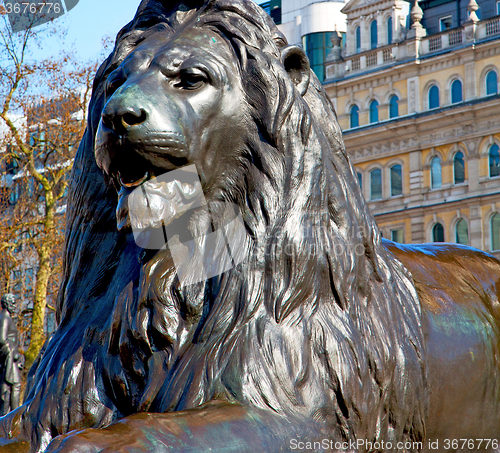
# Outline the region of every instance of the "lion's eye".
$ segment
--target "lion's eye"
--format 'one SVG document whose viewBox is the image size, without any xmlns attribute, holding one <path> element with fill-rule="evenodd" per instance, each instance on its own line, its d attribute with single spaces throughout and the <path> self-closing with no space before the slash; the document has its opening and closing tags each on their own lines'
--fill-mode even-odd
<svg viewBox="0 0 500 453">
<path fill-rule="evenodd" d="M 107 94 L 111 94 L 115 92 L 125 81 L 125 77 L 121 73 L 111 73 L 106 82 L 106 84 L 105 89 Z"/>
<path fill-rule="evenodd" d="M 109 81 L 106 85 L 106 93 L 110 95 L 111 94 L 112 94 L 123 84 L 123 80 L 115 79 L 111 81 Z"/>
<path fill-rule="evenodd" d="M 180 72 L 178 76 L 173 85 L 175 87 L 179 89 L 188 90 L 195 90 L 203 86 L 207 81 L 207 76 L 204 72 L 199 69 L 195 68 L 189 68 Z"/>
</svg>

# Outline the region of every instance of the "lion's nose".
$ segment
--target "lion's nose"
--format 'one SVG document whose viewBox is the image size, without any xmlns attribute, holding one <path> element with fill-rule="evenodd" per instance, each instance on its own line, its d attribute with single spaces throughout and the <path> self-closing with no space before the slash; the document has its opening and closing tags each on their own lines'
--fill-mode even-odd
<svg viewBox="0 0 500 453">
<path fill-rule="evenodd" d="M 140 125 L 146 121 L 148 116 L 146 111 L 142 108 L 130 106 L 121 106 L 117 108 L 110 108 L 106 107 L 101 116 L 104 125 L 108 128 L 112 130 L 117 134 L 122 135 L 126 133 L 135 126 Z"/>
</svg>

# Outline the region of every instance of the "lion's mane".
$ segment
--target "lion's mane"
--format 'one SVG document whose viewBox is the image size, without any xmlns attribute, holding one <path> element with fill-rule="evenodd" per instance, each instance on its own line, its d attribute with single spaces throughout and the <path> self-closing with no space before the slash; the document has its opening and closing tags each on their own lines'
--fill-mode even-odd
<svg viewBox="0 0 500 453">
<path fill-rule="evenodd" d="M 53 437 L 79 427 L 103 427 L 117 419 L 139 411 L 171 411 L 195 407 L 218 396 L 317 424 L 337 439 L 396 440 L 421 440 L 424 435 L 426 371 L 420 308 L 412 281 L 403 266 L 384 248 L 375 221 L 366 206 L 344 147 L 334 109 L 314 74 L 305 95 L 301 97 L 281 63 L 281 51 L 287 43 L 267 15 L 252 2 L 244 0 L 222 0 L 167 6 L 167 1 L 143 1 L 134 20 L 120 32 L 114 50 L 96 75 L 88 125 L 75 162 L 68 211 L 64 282 L 58 300 L 59 327 L 30 372 L 22 423 L 24 433 L 39 448 L 45 447 Z M 169 251 L 147 252 L 136 247 L 131 233 L 116 232 L 116 195 L 94 163 L 93 142 L 104 101 L 103 84 L 108 74 L 148 36 L 160 30 L 176 33 L 180 26 L 209 27 L 228 41 L 237 60 L 253 121 L 248 131 L 247 147 L 230 173 L 220 182 L 221 196 L 208 203 L 231 202 L 239 206 L 246 229 L 246 260 L 227 272 L 200 284 L 179 288 Z"/>
</svg>

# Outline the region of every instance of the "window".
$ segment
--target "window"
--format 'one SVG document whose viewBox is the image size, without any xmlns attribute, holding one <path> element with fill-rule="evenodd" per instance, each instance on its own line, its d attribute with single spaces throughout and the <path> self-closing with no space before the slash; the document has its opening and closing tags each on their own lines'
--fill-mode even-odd
<svg viewBox="0 0 500 453">
<path fill-rule="evenodd" d="M 491 218 L 490 222 L 491 244 L 491 249 L 494 250 L 500 250 L 500 215 L 499 213 L 495 213 Z"/>
<path fill-rule="evenodd" d="M 357 176 L 359 185 L 362 189 L 362 174 L 361 172 L 357 172 Z"/>
<path fill-rule="evenodd" d="M 497 94 L 498 90 L 498 79 L 497 74 L 494 70 L 490 70 L 486 75 L 486 95 L 490 95 Z"/>
<path fill-rule="evenodd" d="M 457 79 L 452 82 L 451 87 L 451 102 L 452 104 L 462 102 L 462 82 Z"/>
<path fill-rule="evenodd" d="M 375 123 L 379 121 L 378 114 L 378 103 L 376 100 L 372 100 L 369 107 L 369 117 L 370 123 Z"/>
<path fill-rule="evenodd" d="M 460 184 L 464 182 L 465 180 L 465 169 L 464 154 L 460 151 L 455 154 L 454 159 L 454 183 L 456 184 Z"/>
<path fill-rule="evenodd" d="M 442 184 L 441 159 L 437 156 L 436 156 L 432 158 L 431 163 L 431 188 L 434 189 L 440 188 Z"/>
<path fill-rule="evenodd" d="M 260 4 L 261 7 L 270 15 L 273 20 L 277 25 L 281 24 L 281 0 L 270 0 Z"/>
<path fill-rule="evenodd" d="M 432 228 L 432 241 L 435 242 L 444 242 L 444 229 L 441 223 L 436 223 Z"/>
<path fill-rule="evenodd" d="M 20 187 L 19 183 L 15 182 L 11 187 L 10 189 L 9 198 L 9 204 L 11 205 L 15 205 L 19 199 L 20 195 Z"/>
<path fill-rule="evenodd" d="M 11 282 L 13 292 L 17 293 L 21 292 L 22 286 L 22 271 L 20 270 L 14 270 L 13 273 L 13 282 Z"/>
<path fill-rule="evenodd" d="M 15 253 L 19 253 L 21 252 L 23 248 L 23 243 L 21 242 L 17 242 L 16 240 L 17 245 L 14 250 Z"/>
<path fill-rule="evenodd" d="M 19 161 L 13 157 L 9 156 L 4 159 L 5 163 L 5 170 L 7 174 L 11 175 L 15 175 L 19 170 Z M 7 153 L 8 153 L 12 152 L 9 144 L 7 147 Z"/>
<path fill-rule="evenodd" d="M 429 109 L 439 108 L 439 89 L 436 85 L 432 85 L 428 91 L 428 95 Z"/>
<path fill-rule="evenodd" d="M 351 107 L 350 112 L 350 126 L 351 128 L 358 127 L 359 125 L 359 108 L 355 105 Z"/>
<path fill-rule="evenodd" d="M 330 37 L 334 34 L 330 32 L 319 32 L 317 33 L 312 33 L 304 35 L 302 38 L 303 47 L 309 60 L 311 69 L 312 69 L 320 81 L 325 80 L 324 65 L 327 55 L 333 47 Z"/>
<path fill-rule="evenodd" d="M 464 245 L 468 245 L 468 227 L 467 223 L 464 219 L 460 219 L 456 222 L 455 227 L 455 239 L 456 243 L 462 244 Z"/>
<path fill-rule="evenodd" d="M 356 48 L 356 52 L 360 52 L 361 48 L 361 37 L 360 26 L 357 26 L 355 30 Z"/>
<path fill-rule="evenodd" d="M 500 15 L 500 1 L 497 1 L 496 4 L 496 14 L 499 15 Z"/>
<path fill-rule="evenodd" d="M 387 43 L 390 44 L 392 43 L 393 37 L 393 24 L 392 17 L 389 17 L 387 20 Z"/>
<path fill-rule="evenodd" d="M 38 131 L 33 132 L 29 133 L 29 146 L 32 147 L 36 146 L 38 139 Z"/>
<path fill-rule="evenodd" d="M 399 116 L 398 107 L 398 103 L 399 99 L 397 95 L 392 95 L 389 100 L 389 116 L 390 118 L 394 118 Z"/>
<path fill-rule="evenodd" d="M 390 167 L 390 178 L 391 192 L 391 196 L 397 196 L 402 194 L 402 169 L 401 165 L 397 164 Z"/>
<path fill-rule="evenodd" d="M 404 238 L 403 229 L 394 229 L 396 230 L 391 230 L 391 240 L 395 242 L 402 243 L 404 243 Z"/>
<path fill-rule="evenodd" d="M 496 144 L 494 144 L 490 146 L 489 151 L 489 173 L 490 177 L 496 177 L 500 175 L 500 157 L 499 146 Z"/>
<path fill-rule="evenodd" d="M 25 281 L 26 297 L 32 297 L 33 295 L 33 291 L 34 273 L 34 269 L 32 268 L 27 268 L 25 274 Z"/>
<path fill-rule="evenodd" d="M 448 30 L 452 28 L 452 16 L 450 15 L 439 19 L 439 21 L 440 31 L 444 31 Z"/>
<path fill-rule="evenodd" d="M 270 2 L 270 8 L 272 7 L 269 14 L 273 20 L 277 25 L 281 24 L 282 20 L 281 1 L 281 0 L 278 2 Z"/>
<path fill-rule="evenodd" d="M 370 172 L 370 199 L 375 200 L 382 199 L 382 174 L 381 169 L 375 169 Z"/>
<path fill-rule="evenodd" d="M 21 233 L 20 239 L 21 239 L 18 246 L 20 252 L 24 247 L 26 251 L 27 247 L 32 249 L 33 245 L 29 243 L 29 240 L 33 237 L 33 233 L 29 231 L 24 231 L 26 232 Z"/>
<path fill-rule="evenodd" d="M 54 332 L 56 330 L 57 326 L 55 318 L 55 313 L 51 309 L 46 315 L 46 320 L 44 328 L 46 336 L 47 335 L 48 336 Z"/>
<path fill-rule="evenodd" d="M 378 41 L 377 20 L 373 20 L 370 25 L 370 35 L 371 49 L 375 49 L 377 47 Z"/>
</svg>

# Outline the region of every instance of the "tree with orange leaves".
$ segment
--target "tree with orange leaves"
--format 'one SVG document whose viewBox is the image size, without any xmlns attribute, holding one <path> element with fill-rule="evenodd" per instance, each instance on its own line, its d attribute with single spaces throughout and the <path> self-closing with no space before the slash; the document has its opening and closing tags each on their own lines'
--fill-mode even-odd
<svg viewBox="0 0 500 453">
<path fill-rule="evenodd" d="M 13 292 L 23 308 L 18 319 L 19 329 L 29 345 L 25 351 L 26 365 L 30 367 L 45 342 L 46 309 L 52 310 L 62 268 L 62 250 L 64 239 L 64 216 L 69 177 L 75 153 L 84 130 L 91 85 L 96 68 L 96 64 L 82 64 L 69 54 L 40 61 L 33 58 L 33 50 L 46 33 L 62 33 L 61 29 L 55 28 L 53 24 L 14 32 L 8 23 L 6 11 L 0 4 L 0 14 L 4 22 L 0 26 L 0 203 L 2 207 L 0 218 L 0 282 L 3 292 Z"/>
</svg>

